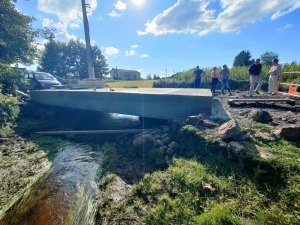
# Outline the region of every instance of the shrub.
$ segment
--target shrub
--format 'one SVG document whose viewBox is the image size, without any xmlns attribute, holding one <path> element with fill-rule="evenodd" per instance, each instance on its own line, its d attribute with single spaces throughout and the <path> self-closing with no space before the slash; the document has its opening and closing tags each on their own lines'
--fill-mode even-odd
<svg viewBox="0 0 300 225">
<path fill-rule="evenodd" d="M 0 90 L 0 123 L 4 123 L 13 122 L 17 117 L 19 113 L 19 109 L 17 97 L 13 97 L 11 94 L 5 95 L 2 94 Z"/>
</svg>

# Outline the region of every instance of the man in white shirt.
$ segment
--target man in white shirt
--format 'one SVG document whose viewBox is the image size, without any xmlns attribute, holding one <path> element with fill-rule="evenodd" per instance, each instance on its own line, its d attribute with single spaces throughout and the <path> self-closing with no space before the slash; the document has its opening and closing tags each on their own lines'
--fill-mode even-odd
<svg viewBox="0 0 300 225">
<path fill-rule="evenodd" d="M 270 74 L 269 79 L 269 89 L 268 93 L 274 95 L 276 94 L 278 86 L 277 81 L 278 83 L 278 78 L 280 74 L 281 70 L 281 66 L 278 63 L 278 59 L 273 59 L 272 62 L 273 66 L 271 68 L 268 73 Z"/>
</svg>

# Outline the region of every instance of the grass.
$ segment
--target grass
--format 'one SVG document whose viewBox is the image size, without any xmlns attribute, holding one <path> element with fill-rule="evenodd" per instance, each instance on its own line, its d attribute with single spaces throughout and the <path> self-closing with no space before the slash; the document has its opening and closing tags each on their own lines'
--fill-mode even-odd
<svg viewBox="0 0 300 225">
<path fill-rule="evenodd" d="M 73 209 L 71 215 L 66 223 L 66 225 L 73 225 L 77 224 L 86 225 L 94 225 L 95 223 L 96 203 L 94 199 L 92 198 L 90 193 L 85 191 L 83 186 L 81 185 L 78 189 L 77 195 L 74 201 Z"/>
<path fill-rule="evenodd" d="M 1 127 L 0 132 L 1 136 L 7 139 L 5 142 L 0 143 L 0 152 L 2 153 L 0 163 L 0 178 L 1 182 L 0 189 L 0 219 L 7 210 L 23 195 L 26 190 L 30 189 L 33 184 L 49 169 L 54 158 L 65 145 L 66 141 L 58 138 L 38 136 L 30 136 L 29 138 L 25 139 L 15 134 L 13 128 L 5 127 Z"/>
<path fill-rule="evenodd" d="M 199 155 L 199 151 L 195 156 L 193 148 L 184 153 L 185 158 L 178 156 L 172 160 L 171 164 L 167 169 L 146 174 L 133 188 L 132 192 L 128 194 L 124 201 L 114 205 L 110 200 L 111 190 L 109 182 L 114 175 L 109 174 L 101 180 L 101 192 L 99 198 L 98 214 L 100 218 L 99 224 L 138 224 L 155 225 L 184 224 L 191 225 L 218 224 L 275 225 L 300 224 L 300 142 L 291 142 L 283 139 L 271 142 L 265 142 L 253 138 L 249 140 L 275 155 L 267 159 L 259 159 L 261 174 L 257 175 L 235 172 L 230 168 L 223 165 L 213 156 L 206 157 L 205 162 Z M 196 127 L 185 125 L 180 130 L 181 137 L 200 137 L 200 132 Z M 241 127 L 248 127 L 259 132 L 272 129 L 266 125 L 257 123 L 241 124 Z M 203 181 L 211 185 L 216 190 L 205 189 L 202 185 Z M 267 177 L 262 171 L 269 171 Z M 207 130 L 201 133 L 206 137 Z M 155 158 L 151 155 L 151 163 Z M 216 130 L 211 130 L 213 136 Z"/>
<path fill-rule="evenodd" d="M 106 82 L 107 85 L 111 88 L 152 88 L 154 81 L 155 80 L 136 80 L 132 81 L 116 81 Z"/>
</svg>

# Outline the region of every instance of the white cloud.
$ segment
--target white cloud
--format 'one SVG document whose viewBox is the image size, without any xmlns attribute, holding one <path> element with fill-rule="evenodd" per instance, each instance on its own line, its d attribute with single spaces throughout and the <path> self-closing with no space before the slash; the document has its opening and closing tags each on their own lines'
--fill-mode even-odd
<svg viewBox="0 0 300 225">
<path fill-rule="evenodd" d="M 287 29 L 292 26 L 291 24 L 287 24 L 285 27 L 277 29 L 280 31 L 286 29 Z"/>
<path fill-rule="evenodd" d="M 126 10 L 127 6 L 126 4 L 121 1 L 123 0 L 118 0 L 118 1 L 115 5 L 114 3 L 115 8 L 121 11 L 122 11 Z"/>
<path fill-rule="evenodd" d="M 143 54 L 139 57 L 143 58 L 147 58 L 148 56 L 148 54 Z"/>
<path fill-rule="evenodd" d="M 45 27 L 53 27 L 57 29 L 66 29 L 67 27 L 67 23 L 57 22 L 56 24 L 53 20 L 46 18 L 45 17 L 42 21 L 42 26 Z"/>
<path fill-rule="evenodd" d="M 241 32 L 241 30 L 237 30 L 236 34 L 239 35 Z"/>
<path fill-rule="evenodd" d="M 129 50 L 131 51 L 126 50 L 125 52 L 125 56 L 133 56 L 136 52 L 133 50 Z"/>
<path fill-rule="evenodd" d="M 82 19 L 82 10 L 81 1 L 67 0 L 62 1 L 52 0 L 38 0 L 38 10 L 42 11 L 43 12 L 51 14 L 55 14 L 64 25 L 66 23 L 68 26 L 70 22 L 73 24 L 72 26 L 74 27 L 74 25 L 79 23 Z M 97 5 L 97 0 L 90 0 L 85 2 L 91 7 L 86 11 L 90 12 L 87 14 L 90 14 L 96 9 Z"/>
<path fill-rule="evenodd" d="M 178 0 L 173 6 L 167 9 L 145 24 L 146 28 L 145 31 L 137 31 L 137 35 L 144 35 L 148 33 L 159 35 L 170 33 L 197 33 L 200 35 L 204 35 L 213 32 L 227 32 L 238 31 L 239 29 L 257 21 L 263 18 L 271 16 L 272 20 L 291 12 L 300 7 L 300 0 L 272 0 L 274 1 L 266 0 L 219 0 L 223 11 L 216 15 L 216 11 L 212 9 L 207 9 L 211 1 L 207 0 Z"/>
<path fill-rule="evenodd" d="M 300 1 L 296 0 L 294 1 L 285 1 L 284 4 L 285 2 L 284 6 L 286 7 L 281 7 L 281 9 L 273 14 L 271 18 L 273 20 L 278 18 L 293 11 L 298 8 L 300 8 Z M 295 4 L 292 4 L 293 3 Z M 285 10 L 287 11 L 284 11 Z"/>
<path fill-rule="evenodd" d="M 132 45 L 131 48 L 133 49 L 138 47 L 138 45 Z"/>
<path fill-rule="evenodd" d="M 111 10 L 113 11 L 107 14 L 111 17 L 119 17 L 122 15 L 120 14 L 119 14 L 113 10 Z"/>
<path fill-rule="evenodd" d="M 147 32 L 138 30 L 136 31 L 139 36 L 146 35 L 147 35 Z"/>
<path fill-rule="evenodd" d="M 116 48 L 112 47 L 108 47 L 106 48 L 105 49 L 105 54 L 108 55 L 116 55 L 120 53 L 120 50 Z"/>
<path fill-rule="evenodd" d="M 70 34 L 66 31 L 68 30 L 62 29 L 57 33 L 55 34 L 55 38 L 61 40 L 68 41 L 72 39 L 76 39 L 78 38 L 77 36 L 73 34 Z M 85 43 L 83 39 L 82 42 L 84 42 Z"/>
</svg>

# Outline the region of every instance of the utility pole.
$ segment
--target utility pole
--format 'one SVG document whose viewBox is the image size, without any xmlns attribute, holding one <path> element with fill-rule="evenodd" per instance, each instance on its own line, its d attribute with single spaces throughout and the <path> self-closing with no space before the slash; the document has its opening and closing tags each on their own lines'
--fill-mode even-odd
<svg viewBox="0 0 300 225">
<path fill-rule="evenodd" d="M 86 49 L 87 55 L 88 71 L 89 79 L 95 79 L 94 70 L 93 66 L 92 65 L 91 48 L 90 42 L 89 27 L 88 21 L 87 17 L 86 6 L 85 0 L 81 0 L 82 4 L 83 19 L 84 25 L 85 35 Z"/>
</svg>

